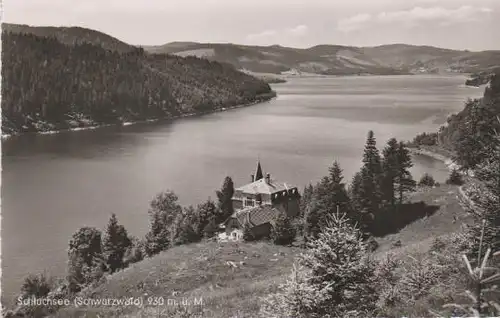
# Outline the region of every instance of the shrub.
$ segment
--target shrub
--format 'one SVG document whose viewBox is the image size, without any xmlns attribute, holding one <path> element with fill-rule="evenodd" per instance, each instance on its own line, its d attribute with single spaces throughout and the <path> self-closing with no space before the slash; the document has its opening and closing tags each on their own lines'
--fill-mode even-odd
<svg viewBox="0 0 500 318">
<path fill-rule="evenodd" d="M 453 314 L 461 312 L 462 314 L 477 317 L 487 316 L 496 317 L 500 315 L 500 304 L 498 301 L 498 284 L 500 281 L 500 268 L 493 266 L 489 263 L 492 257 L 500 257 L 500 251 L 493 253 L 489 247 L 483 255 L 485 247 L 482 243 L 485 227 L 485 222 L 483 222 L 479 248 L 478 252 L 478 258 L 474 267 L 466 254 L 462 254 L 462 259 L 467 271 L 468 286 L 471 287 L 462 294 L 470 301 L 467 303 L 460 302 L 448 303 L 443 306 L 444 309 L 452 310 Z M 442 314 L 431 311 L 432 314 L 440 315 Z"/>
<path fill-rule="evenodd" d="M 246 242 L 255 241 L 256 239 L 251 229 L 251 227 L 247 222 L 244 226 L 243 231 L 243 240 Z"/>
<path fill-rule="evenodd" d="M 127 249 L 125 252 L 124 258 L 124 262 L 125 266 L 129 266 L 131 264 L 136 263 L 144 259 L 145 255 L 146 255 L 145 250 L 145 242 L 134 237 L 133 237 L 129 240 L 131 240 L 131 244 Z"/>
<path fill-rule="evenodd" d="M 31 274 L 27 277 L 25 279 L 21 287 L 22 297 L 25 298 L 31 297 L 40 298 L 44 297 L 48 295 L 52 288 L 52 284 L 44 273 L 40 273 L 35 275 Z"/>
<path fill-rule="evenodd" d="M 419 186 L 426 186 L 430 187 L 435 186 L 436 183 L 434 179 L 430 174 L 426 173 L 421 177 L 421 178 L 419 182 Z"/>
<path fill-rule="evenodd" d="M 456 185 L 460 185 L 464 184 L 464 180 L 463 180 L 462 176 L 457 169 L 453 169 L 450 173 L 449 177 L 446 181 L 447 184 Z"/>
</svg>

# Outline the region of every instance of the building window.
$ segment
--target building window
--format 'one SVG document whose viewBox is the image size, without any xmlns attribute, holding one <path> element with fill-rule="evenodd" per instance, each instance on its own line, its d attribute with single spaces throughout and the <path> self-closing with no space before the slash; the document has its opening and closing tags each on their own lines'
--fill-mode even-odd
<svg viewBox="0 0 500 318">
<path fill-rule="evenodd" d="M 245 206 L 250 207 L 251 207 L 255 206 L 255 202 L 252 197 L 246 197 L 245 202 Z"/>
</svg>

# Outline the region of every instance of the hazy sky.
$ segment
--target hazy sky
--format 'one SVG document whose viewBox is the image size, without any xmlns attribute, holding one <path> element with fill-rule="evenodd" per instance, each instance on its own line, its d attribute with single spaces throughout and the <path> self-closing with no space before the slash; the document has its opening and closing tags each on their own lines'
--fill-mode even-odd
<svg viewBox="0 0 500 318">
<path fill-rule="evenodd" d="M 35 25 L 80 26 L 100 30 L 131 44 L 155 45 L 175 41 L 226 42 L 245 44 L 267 45 L 276 44 L 287 46 L 304 47 L 320 44 L 340 44 L 366 46 L 393 43 L 423 44 L 451 48 L 478 50 L 491 49 L 500 49 L 500 0 L 282 0 L 3 0 L 5 22 Z"/>
</svg>

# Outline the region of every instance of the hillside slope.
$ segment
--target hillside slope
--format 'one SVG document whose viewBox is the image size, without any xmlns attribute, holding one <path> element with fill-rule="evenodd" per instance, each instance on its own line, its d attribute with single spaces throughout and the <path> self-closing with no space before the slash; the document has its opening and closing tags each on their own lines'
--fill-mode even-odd
<svg viewBox="0 0 500 318">
<path fill-rule="evenodd" d="M 147 54 L 141 49 L 116 42 L 112 37 L 100 37 L 103 41 L 73 41 L 66 37 L 66 45 L 59 41 L 59 36 L 41 37 L 34 34 L 46 34 L 46 29 L 29 28 L 32 32 L 3 31 L 2 44 L 2 133 L 36 132 L 150 119 L 169 118 L 185 114 L 196 114 L 268 99 L 275 95 L 267 83 L 236 70 L 231 66 L 192 57 L 185 58 L 160 54 Z M 102 47 L 121 47 L 121 50 L 107 50 Z M 65 27 L 56 34 L 67 34 Z M 50 32 L 58 29 L 49 28 Z"/>
<path fill-rule="evenodd" d="M 212 317 L 216 318 L 235 317 L 256 317 L 261 303 L 260 298 L 274 292 L 289 274 L 295 257 L 301 250 L 297 248 L 278 246 L 266 243 L 218 243 L 212 242 L 180 246 L 168 250 L 108 277 L 106 282 L 95 289 L 88 292 L 82 296 L 97 299 L 111 298 L 120 299 L 131 297 L 144 299 L 144 307 L 130 306 L 116 306 L 105 308 L 105 306 L 93 306 L 78 308 L 73 307 L 61 308 L 54 317 L 125 317 Z"/>
<path fill-rule="evenodd" d="M 308 49 L 300 49 L 284 47 L 277 45 L 265 47 L 230 44 L 208 43 L 175 42 L 155 47 L 145 47 L 146 51 L 153 53 L 168 53 L 182 56 L 191 55 L 232 64 L 237 68 L 260 73 L 272 73 L 279 74 L 286 71 L 295 70 L 302 72 L 330 75 L 384 74 L 398 74 L 405 73 L 405 71 L 387 67 L 373 61 L 355 48 L 341 46 L 325 45 L 315 47 Z"/>
<path fill-rule="evenodd" d="M 460 165 L 466 168 L 473 168 L 484 160 L 485 154 L 491 151 L 493 144 L 492 134 L 496 131 L 500 132 L 500 70 L 495 74 L 491 75 L 489 84 L 486 87 L 482 98 L 467 101 L 463 110 L 449 117 L 446 124 L 440 129 L 438 141 L 440 146 L 451 150 L 457 152 L 457 160 Z"/>
<path fill-rule="evenodd" d="M 385 45 L 374 47 L 355 47 L 336 45 L 320 45 L 305 49 L 283 47 L 278 45 L 268 46 L 254 46 L 214 43 L 173 42 L 158 46 L 149 46 L 144 49 L 149 52 L 177 54 L 182 56 L 191 55 L 229 63 L 240 69 L 246 69 L 253 72 L 274 73 L 278 74 L 285 71 L 296 70 L 300 72 L 334 75 L 348 75 L 365 74 L 384 75 L 428 72 L 475 72 L 484 71 L 500 64 L 500 51 L 469 52 L 438 48 L 429 46 L 418 46 L 401 44 Z"/>
<path fill-rule="evenodd" d="M 215 317 L 219 318 L 240 317 L 257 318 L 261 302 L 260 298 L 274 292 L 278 287 L 290 274 L 296 256 L 305 250 L 295 247 L 287 247 L 275 245 L 265 242 L 250 243 L 238 242 L 204 242 L 174 247 L 107 277 L 101 285 L 84 291 L 79 297 L 96 299 L 125 299 L 131 297 L 143 299 L 144 303 L 142 308 L 135 306 L 86 306 L 79 308 L 72 306 L 62 308 L 52 317 L 143 317 Z M 428 216 L 414 221 L 396 233 L 377 239 L 381 245 L 374 255 L 377 259 L 383 258 L 388 252 L 407 255 L 426 252 L 436 238 L 459 231 L 462 223 L 469 223 L 469 217 L 457 201 L 458 186 L 444 185 L 440 187 L 423 189 L 412 196 L 410 200 L 415 203 L 421 202 L 434 209 Z M 402 244 L 399 248 L 392 245 L 398 241 Z M 153 300 L 164 304 L 152 304 Z M 455 216 L 458 222 L 452 222 Z"/>
</svg>

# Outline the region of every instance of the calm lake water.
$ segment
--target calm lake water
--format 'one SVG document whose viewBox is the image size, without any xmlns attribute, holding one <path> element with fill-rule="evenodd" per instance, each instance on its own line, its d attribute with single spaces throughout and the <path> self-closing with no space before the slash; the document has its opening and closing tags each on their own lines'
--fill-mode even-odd
<svg viewBox="0 0 500 318">
<path fill-rule="evenodd" d="M 448 115 L 461 109 L 467 97 L 479 97 L 484 89 L 464 87 L 464 76 L 390 76 L 386 77 L 304 78 L 290 79 L 288 83 L 273 85 L 279 96 L 275 100 L 250 107 L 169 122 L 104 128 L 92 131 L 69 132 L 52 135 L 16 137 L 2 142 L 2 282 L 3 300 L 10 304 L 25 275 L 44 270 L 53 275 L 64 276 L 66 267 L 66 248 L 71 235 L 82 226 L 104 227 L 113 211 L 132 235 L 143 236 L 148 228 L 148 203 L 158 191 L 169 189 L 175 190 L 183 204 L 195 204 L 209 197 L 216 198 L 214 191 L 220 187 L 225 175 L 231 175 L 237 186 L 249 181 L 259 156 L 265 172 L 270 172 L 275 178 L 301 187 L 324 176 L 333 160 L 339 160 L 348 182 L 358 169 L 367 132 L 373 129 L 380 149 L 393 136 L 406 140 L 423 131 L 433 131 L 443 123 Z M 448 172 L 444 164 L 425 157 L 417 157 L 413 173 L 416 179 L 426 172 L 433 174 L 438 181 L 444 181 Z"/>
</svg>

